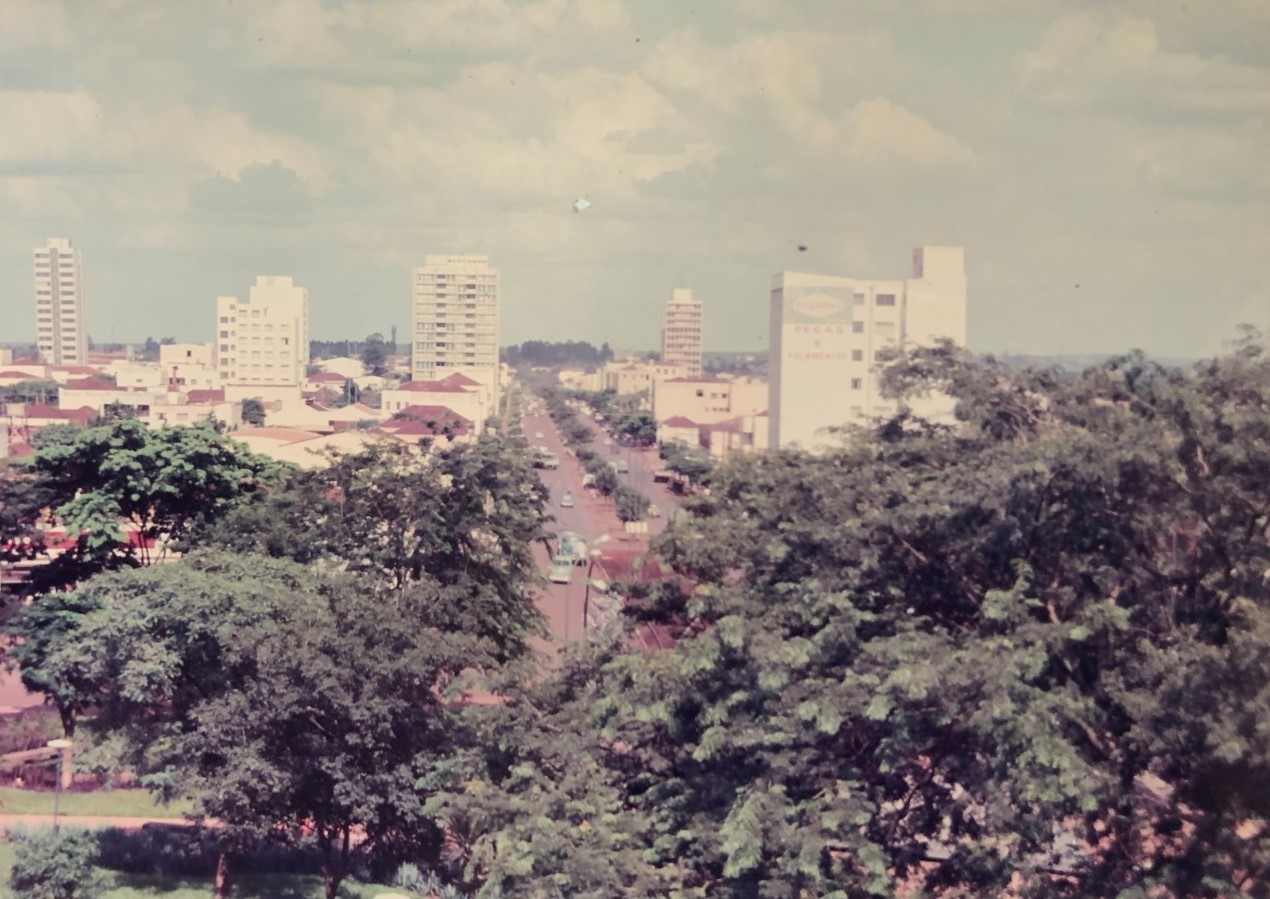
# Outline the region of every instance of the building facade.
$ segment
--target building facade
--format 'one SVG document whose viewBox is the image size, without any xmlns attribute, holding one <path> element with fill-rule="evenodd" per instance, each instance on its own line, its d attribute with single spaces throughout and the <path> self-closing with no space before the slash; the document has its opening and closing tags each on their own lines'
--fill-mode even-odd
<svg viewBox="0 0 1270 899">
<path fill-rule="evenodd" d="M 881 397 L 878 384 L 881 365 L 890 353 L 947 338 L 964 346 L 966 333 L 967 299 L 963 248 L 925 246 L 913 251 L 912 277 L 904 280 L 869 280 L 781 271 L 772 278 L 769 377 L 769 445 L 773 448 L 796 446 L 812 451 L 835 442 L 828 429 L 849 425 L 862 425 L 897 412 L 896 400 Z M 917 414 L 936 418 L 951 411 L 947 398 L 933 397 L 910 404 Z"/>
<path fill-rule="evenodd" d="M 495 409 L 497 405 L 499 373 L 499 271 L 483 256 L 447 255 L 427 255 L 423 266 L 414 268 L 412 278 L 412 379 L 424 381 L 440 380 L 457 370 L 476 372 L 480 381 L 493 385 Z"/>
<path fill-rule="evenodd" d="M 259 276 L 250 289 L 249 298 L 245 303 L 234 297 L 219 297 L 217 303 L 218 321 L 216 363 L 219 383 L 226 384 L 284 386 L 299 385 L 304 381 L 309 360 L 309 299 L 307 291 L 287 276 Z"/>
<path fill-rule="evenodd" d="M 716 424 L 744 416 L 754 416 L 767 410 L 769 399 L 769 384 L 765 381 L 750 378 L 716 379 L 676 378 L 657 382 L 653 385 L 653 414 L 659 423 L 674 418 L 684 418 L 700 425 Z"/>
<path fill-rule="evenodd" d="M 682 367 L 689 377 L 700 377 L 702 370 L 702 304 L 693 298 L 691 289 L 675 288 L 663 311 L 661 359 L 666 364 Z"/>
<path fill-rule="evenodd" d="M 68 239 L 54 238 L 34 250 L 34 274 L 37 326 L 37 347 L 42 362 L 53 365 L 86 365 L 88 360 L 88 337 L 84 306 L 83 278 L 81 254 Z"/>
</svg>

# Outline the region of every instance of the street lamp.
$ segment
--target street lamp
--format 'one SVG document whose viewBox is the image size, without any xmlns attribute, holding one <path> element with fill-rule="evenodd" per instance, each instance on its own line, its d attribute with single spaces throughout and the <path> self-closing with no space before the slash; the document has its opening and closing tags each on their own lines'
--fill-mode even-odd
<svg viewBox="0 0 1270 899">
<path fill-rule="evenodd" d="M 602 551 L 596 547 L 589 552 L 589 562 L 584 593 L 583 616 L 583 630 L 585 635 L 589 627 L 589 596 L 591 587 L 593 582 L 591 577 L 596 561 L 602 558 Z M 595 542 L 601 542 L 607 539 L 608 535 L 604 535 Z"/>
<path fill-rule="evenodd" d="M 56 783 L 54 813 L 54 835 L 59 832 L 60 795 L 67 767 L 67 753 L 73 744 L 70 739 L 58 738 L 47 742 L 47 747 L 60 751 L 60 765 Z"/>
</svg>

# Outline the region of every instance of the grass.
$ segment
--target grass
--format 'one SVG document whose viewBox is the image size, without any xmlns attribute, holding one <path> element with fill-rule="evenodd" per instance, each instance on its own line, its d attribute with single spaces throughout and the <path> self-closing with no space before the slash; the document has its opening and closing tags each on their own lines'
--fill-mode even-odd
<svg viewBox="0 0 1270 899">
<path fill-rule="evenodd" d="M 212 878 L 183 878 L 131 875 L 98 869 L 106 885 L 99 899 L 207 899 L 212 890 Z M 233 881 L 232 896 L 238 899 L 318 899 L 324 895 L 321 878 L 315 875 L 270 874 L 245 874 Z M 366 884 L 346 879 L 339 892 L 341 899 L 371 899 L 385 891 L 412 895 L 403 890 L 382 885 Z M 0 897 L 12 896 L 8 886 L 9 874 L 13 863 L 15 848 L 10 842 L 0 840 Z"/>
<path fill-rule="evenodd" d="M 188 801 L 178 801 L 166 806 L 160 803 L 149 791 L 138 789 L 121 789 L 89 792 L 63 792 L 57 805 L 61 815 L 180 818 L 192 807 Z M 9 787 L 0 787 L 0 814 L 53 814 L 55 799 L 54 791 L 32 791 Z"/>
</svg>

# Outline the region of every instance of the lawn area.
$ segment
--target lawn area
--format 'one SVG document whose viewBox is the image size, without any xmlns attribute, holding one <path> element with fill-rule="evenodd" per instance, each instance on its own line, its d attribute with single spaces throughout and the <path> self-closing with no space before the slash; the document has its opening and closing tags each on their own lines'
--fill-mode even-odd
<svg viewBox="0 0 1270 899">
<path fill-rule="evenodd" d="M 208 899 L 212 890 L 212 879 L 148 877 L 128 875 L 102 870 L 108 888 L 100 894 L 100 899 Z M 237 899 L 320 899 L 324 893 L 319 876 L 282 874 L 275 875 L 245 874 L 235 882 L 232 895 Z M 341 886 L 340 899 L 369 899 L 386 892 L 414 895 L 398 888 L 356 882 L 349 879 Z M 0 896 L 9 896 L 8 880 L 14 856 L 14 845 L 0 839 Z"/>
<path fill-rule="evenodd" d="M 136 789 L 88 792 L 62 792 L 58 810 L 65 815 L 181 818 L 191 807 L 188 801 L 180 801 L 166 806 L 159 803 L 149 791 Z M 0 814 L 53 814 L 55 793 L 51 791 L 32 791 L 9 787 L 0 787 Z"/>
</svg>

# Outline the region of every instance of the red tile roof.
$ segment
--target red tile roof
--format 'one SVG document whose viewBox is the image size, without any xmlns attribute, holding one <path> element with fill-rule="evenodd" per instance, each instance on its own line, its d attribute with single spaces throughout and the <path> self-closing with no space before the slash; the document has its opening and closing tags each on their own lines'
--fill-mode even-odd
<svg viewBox="0 0 1270 899">
<path fill-rule="evenodd" d="M 674 428 L 696 428 L 700 427 L 698 424 L 683 416 L 674 416 L 662 422 L 660 426 Z"/>
<path fill-rule="evenodd" d="M 15 419 L 39 419 L 73 421 L 85 424 L 97 414 L 93 407 L 85 406 L 74 409 L 64 409 L 46 404 L 31 403 L 26 405 L 23 414 L 8 416 Z"/>
<path fill-rule="evenodd" d="M 465 435 L 470 433 L 472 422 L 447 407 L 434 405 L 411 405 L 400 411 L 380 427 L 398 434 L 438 434 L 448 426 L 457 435 Z"/>
<path fill-rule="evenodd" d="M 324 372 L 318 372 L 308 378 L 309 381 L 316 382 L 336 382 L 343 383 L 349 379 L 342 375 L 336 372 Z"/>
<path fill-rule="evenodd" d="M 439 381 L 408 381 L 399 386 L 399 390 L 411 392 L 446 393 L 467 393 L 464 389 L 456 384 Z"/>
<path fill-rule="evenodd" d="M 441 383 L 452 384 L 462 386 L 480 386 L 480 382 L 474 380 L 465 375 L 460 372 L 455 372 L 442 379 Z"/>
<path fill-rule="evenodd" d="M 88 366 L 76 366 L 78 365 L 62 366 L 55 365 L 50 366 L 51 370 L 90 378 L 93 377 L 99 377 L 103 374 L 99 369 Z"/>
<path fill-rule="evenodd" d="M 222 389 L 192 389 L 187 394 L 187 403 L 191 404 L 212 403 L 219 403 L 225 401 L 225 391 Z"/>
<path fill-rule="evenodd" d="M 0 379 L 20 378 L 29 380 L 36 379 L 36 376 L 28 373 L 15 371 L 5 371 L 0 373 Z"/>
<path fill-rule="evenodd" d="M 63 386 L 67 389 L 76 390 L 107 390 L 114 391 L 125 390 L 128 388 L 121 388 L 116 384 L 100 378 L 85 378 L 67 380 Z"/>
</svg>

